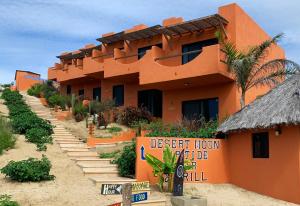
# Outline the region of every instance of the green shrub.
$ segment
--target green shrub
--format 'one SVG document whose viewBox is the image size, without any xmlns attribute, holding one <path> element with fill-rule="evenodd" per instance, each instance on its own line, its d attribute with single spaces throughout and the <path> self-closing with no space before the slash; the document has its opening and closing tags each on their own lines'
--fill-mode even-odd
<svg viewBox="0 0 300 206">
<path fill-rule="evenodd" d="M 111 127 L 106 129 L 111 133 L 116 133 L 122 131 L 122 128 L 118 127 Z"/>
<path fill-rule="evenodd" d="M 15 136 L 13 135 L 11 131 L 11 127 L 8 121 L 0 116 L 0 154 L 2 154 L 4 150 L 14 147 L 16 140 Z"/>
<path fill-rule="evenodd" d="M 88 112 L 88 108 L 83 105 L 82 102 L 78 102 L 80 103 L 76 103 L 73 110 L 74 113 L 73 114 L 75 118 L 76 121 L 79 122 L 83 120 L 86 116 Z"/>
<path fill-rule="evenodd" d="M 36 114 L 25 112 L 27 113 L 22 113 L 16 116 L 12 117 L 12 126 L 15 132 L 21 134 L 25 134 L 27 130 L 31 129 L 32 128 L 39 128 L 43 129 L 48 132 L 49 135 L 53 133 L 53 128 L 51 124 L 47 121 L 40 118 L 35 115 Z"/>
<path fill-rule="evenodd" d="M 25 137 L 28 141 L 37 145 L 38 151 L 43 151 L 47 150 L 46 143 L 52 143 L 52 138 L 47 131 L 41 128 L 32 128 L 28 130 L 27 129 Z"/>
<path fill-rule="evenodd" d="M 145 136 L 154 137 L 174 137 L 195 138 L 211 138 L 215 137 L 217 126 L 218 128 L 218 122 L 212 120 L 207 122 L 202 119 L 203 120 L 184 120 L 179 124 L 172 124 L 166 125 L 161 122 L 155 122 L 151 123 L 148 125 L 146 125 L 144 129 L 151 131 Z"/>
<path fill-rule="evenodd" d="M 42 84 L 39 83 L 34 85 L 29 89 L 28 88 L 27 94 L 33 96 L 37 97 L 41 97 L 43 93 L 45 86 Z"/>
<path fill-rule="evenodd" d="M 11 196 L 7 195 L 0 195 L 0 206 L 21 206 L 15 201 L 11 200 Z"/>
<path fill-rule="evenodd" d="M 116 121 L 123 125 L 130 126 L 134 124 L 136 122 L 143 121 L 147 121 L 149 124 L 153 118 L 150 112 L 145 108 L 139 108 L 131 106 L 127 107 L 126 107 L 118 111 L 116 115 Z"/>
<path fill-rule="evenodd" d="M 66 98 L 63 96 L 59 94 L 54 94 L 54 95 L 49 97 L 48 99 L 48 103 L 50 107 L 53 107 L 58 106 L 62 109 L 65 110 L 66 108 Z"/>
<path fill-rule="evenodd" d="M 99 157 L 102 158 L 113 158 L 117 157 L 120 152 L 119 150 L 116 151 L 108 153 L 100 153 Z"/>
<path fill-rule="evenodd" d="M 41 160 L 40 160 L 33 158 L 28 158 L 30 159 L 14 162 L 16 161 L 11 161 L 4 167 L 0 170 L 2 174 L 4 174 L 11 179 L 20 182 L 26 182 L 30 181 L 34 182 L 46 180 L 53 180 L 55 177 L 52 175 L 50 175 L 51 164 L 47 157 L 43 156 Z"/>
<path fill-rule="evenodd" d="M 115 161 L 115 162 L 118 166 L 119 174 L 124 177 L 133 177 L 135 174 L 135 170 L 136 152 L 136 145 L 135 143 L 131 143 L 133 144 L 124 147 L 123 150 L 120 155 Z"/>
</svg>

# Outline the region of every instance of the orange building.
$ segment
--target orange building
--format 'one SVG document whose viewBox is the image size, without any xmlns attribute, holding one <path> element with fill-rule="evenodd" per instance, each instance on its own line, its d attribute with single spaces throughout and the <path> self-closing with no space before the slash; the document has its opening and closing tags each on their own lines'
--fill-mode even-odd
<svg viewBox="0 0 300 206">
<path fill-rule="evenodd" d="M 98 45 L 89 44 L 77 51 L 63 53 L 57 57 L 61 60 L 48 70 L 48 79 L 60 82 L 62 94 L 74 94 L 82 96 L 86 99 L 115 99 L 117 106 L 145 106 L 154 116 L 162 118 L 166 122 L 178 121 L 184 116 L 188 117 L 193 114 L 202 115 L 208 118 L 219 116 L 221 119 L 235 112 L 240 109 L 239 98 L 240 94 L 233 78 L 222 61 L 224 55 L 220 50 L 220 46 L 215 36 L 215 31 L 222 31 L 229 40 L 235 43 L 238 49 L 245 49 L 251 46 L 256 45 L 271 37 L 258 25 L 236 4 L 230 4 L 219 8 L 217 14 L 186 21 L 179 17 L 174 17 L 163 20 L 162 24 L 149 27 L 143 24 L 138 25 L 126 30 L 116 33 L 108 33 L 97 39 L 102 44 Z M 268 91 L 267 87 L 254 88 L 247 93 L 246 102 L 248 103 Z M 273 46 L 269 52 L 266 60 L 285 57 L 284 51 L 278 46 Z"/>
<path fill-rule="evenodd" d="M 15 86 L 16 90 L 21 91 L 26 91 L 34 85 L 42 82 L 41 77 L 40 79 L 40 74 L 35 73 L 28 71 L 16 70 L 15 75 Z"/>
</svg>

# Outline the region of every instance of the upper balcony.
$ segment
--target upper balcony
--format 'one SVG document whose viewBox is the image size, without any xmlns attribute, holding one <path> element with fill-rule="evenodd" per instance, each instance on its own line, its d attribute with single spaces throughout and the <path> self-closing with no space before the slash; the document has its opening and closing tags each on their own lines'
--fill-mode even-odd
<svg viewBox="0 0 300 206">
<path fill-rule="evenodd" d="M 103 53 L 101 51 L 101 45 L 98 45 L 96 46 L 92 44 L 88 45 L 87 45 L 83 48 L 79 50 L 84 53 L 83 64 L 83 74 L 86 75 L 95 77 L 99 78 L 103 77 L 104 67 L 103 65 L 104 57 Z"/>
<path fill-rule="evenodd" d="M 57 80 L 57 70 L 61 68 L 59 68 L 60 66 L 61 65 L 57 63 L 56 62 L 54 67 L 52 67 L 48 68 L 48 80 L 58 81 Z"/>
<path fill-rule="evenodd" d="M 221 62 L 221 59 L 224 59 L 223 54 L 220 50 L 220 45 L 218 44 L 204 47 L 199 51 L 195 51 L 171 55 L 166 54 L 163 50 L 157 47 L 153 47 L 145 56 L 145 63 L 147 60 L 147 65 L 142 66 L 139 70 L 140 74 L 140 84 L 143 85 L 158 84 L 167 88 L 182 87 L 199 85 L 212 84 L 233 81 L 232 75 L 228 72 L 227 67 L 224 63 Z M 199 54 L 192 60 L 185 64 L 180 64 L 174 65 L 174 60 L 172 61 L 171 59 L 180 57 L 180 59 L 183 55 L 187 55 L 197 53 Z"/>
</svg>

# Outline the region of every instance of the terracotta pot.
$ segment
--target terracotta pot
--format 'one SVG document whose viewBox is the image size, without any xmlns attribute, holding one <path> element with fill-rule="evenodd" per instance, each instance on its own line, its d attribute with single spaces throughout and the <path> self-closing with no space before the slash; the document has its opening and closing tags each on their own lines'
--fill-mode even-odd
<svg viewBox="0 0 300 206">
<path fill-rule="evenodd" d="M 82 104 L 83 102 L 83 106 L 88 107 L 90 102 L 89 100 L 83 100 Z"/>
</svg>

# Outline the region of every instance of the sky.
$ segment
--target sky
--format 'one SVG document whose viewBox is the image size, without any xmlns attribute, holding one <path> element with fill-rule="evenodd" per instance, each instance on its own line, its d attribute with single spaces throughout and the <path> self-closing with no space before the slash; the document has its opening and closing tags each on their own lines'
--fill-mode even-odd
<svg viewBox="0 0 300 206">
<path fill-rule="evenodd" d="M 163 19 L 173 16 L 177 17 L 181 16 L 186 20 L 197 18 L 217 13 L 217 7 L 235 2 L 239 4 L 269 35 L 273 36 L 284 31 L 285 37 L 279 44 L 285 49 L 287 58 L 300 63 L 300 13 L 300 5 L 299 0 L 287 0 L 283 1 L 275 0 L 239 0 L 235 1 L 217 0 L 109 0 L 0 0 L 0 83 L 8 83 L 14 80 L 15 70 L 28 70 L 42 74 L 42 78 L 47 78 L 47 68 L 51 66 L 59 60 L 55 57 L 65 51 L 73 51 L 78 49 L 89 43 L 98 43 L 95 39 L 108 32 L 118 32 L 138 24 L 145 24 L 149 26 L 161 24 Z"/>
</svg>

